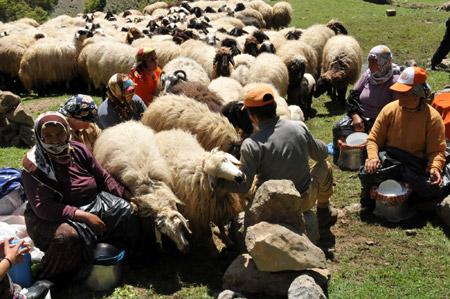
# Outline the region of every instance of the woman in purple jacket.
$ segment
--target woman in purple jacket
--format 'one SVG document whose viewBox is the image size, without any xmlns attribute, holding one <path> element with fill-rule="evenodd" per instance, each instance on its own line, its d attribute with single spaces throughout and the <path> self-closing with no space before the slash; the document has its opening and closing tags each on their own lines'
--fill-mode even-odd
<svg viewBox="0 0 450 299">
<path fill-rule="evenodd" d="M 338 138 L 346 137 L 352 133 L 358 131 L 368 133 L 372 127 L 377 116 L 383 107 L 396 99 L 396 91 L 390 90 L 390 86 L 394 84 L 399 78 L 399 74 L 395 74 L 392 59 L 392 55 L 390 50 L 387 46 L 379 45 L 370 50 L 368 57 L 368 70 L 364 72 L 352 90 L 351 90 L 347 99 L 347 114 L 333 128 L 333 132 L 334 162 L 336 162 L 339 156 L 339 149 L 337 145 Z"/>
<path fill-rule="evenodd" d="M 38 275 L 40 279 L 53 278 L 61 274 L 80 269 L 80 265 L 88 265 L 92 258 L 93 247 L 98 242 L 110 242 L 117 246 L 127 247 L 132 253 L 135 246 L 132 239 L 139 231 L 139 221 L 129 202 L 133 195 L 102 168 L 90 151 L 81 142 L 71 141 L 70 128 L 64 116 L 57 112 L 47 112 L 38 117 L 35 122 L 36 145 L 28 152 L 23 161 L 22 178 L 28 201 L 25 217 L 27 230 L 35 245 L 46 253 L 39 266 Z"/>
</svg>

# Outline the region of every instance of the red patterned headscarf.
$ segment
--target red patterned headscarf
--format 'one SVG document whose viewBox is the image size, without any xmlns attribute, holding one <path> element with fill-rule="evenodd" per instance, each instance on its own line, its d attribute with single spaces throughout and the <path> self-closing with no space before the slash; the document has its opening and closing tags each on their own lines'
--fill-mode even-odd
<svg viewBox="0 0 450 299">
<path fill-rule="evenodd" d="M 118 73 L 113 75 L 110 79 L 108 83 L 107 91 L 108 97 L 112 104 L 115 110 L 119 115 L 121 119 L 127 120 L 131 119 L 131 118 L 134 113 L 133 108 L 132 101 L 135 91 L 135 83 L 129 78 L 127 74 Z"/>
</svg>

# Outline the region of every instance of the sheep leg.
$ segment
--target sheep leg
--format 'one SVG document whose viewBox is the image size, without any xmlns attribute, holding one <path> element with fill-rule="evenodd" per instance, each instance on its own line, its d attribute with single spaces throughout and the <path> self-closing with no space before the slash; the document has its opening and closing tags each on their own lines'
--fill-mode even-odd
<svg viewBox="0 0 450 299">
<path fill-rule="evenodd" d="M 344 103 L 345 103 L 345 99 L 347 88 L 348 87 L 344 87 L 342 88 L 337 88 L 337 97 L 339 102 Z"/>
</svg>

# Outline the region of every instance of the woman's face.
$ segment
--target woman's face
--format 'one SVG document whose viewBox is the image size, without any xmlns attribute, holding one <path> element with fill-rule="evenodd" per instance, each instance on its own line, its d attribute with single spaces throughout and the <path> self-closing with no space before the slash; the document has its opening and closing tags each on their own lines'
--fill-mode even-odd
<svg viewBox="0 0 450 299">
<path fill-rule="evenodd" d="M 56 144 L 65 143 L 66 141 L 67 136 L 64 127 L 60 125 L 54 124 L 47 124 L 42 130 L 42 138 L 44 143 L 49 144 Z"/>
<path fill-rule="evenodd" d="M 71 117 L 68 117 L 67 119 L 71 128 L 75 131 L 77 131 L 83 129 L 85 130 L 89 128 L 90 124 L 89 122 L 85 122 L 75 119 Z"/>
<path fill-rule="evenodd" d="M 146 70 L 150 72 L 157 70 L 158 66 L 158 60 L 156 56 L 153 56 L 146 59 L 146 63 L 147 67 Z"/>
<path fill-rule="evenodd" d="M 368 66 L 372 74 L 378 71 L 379 69 L 379 67 L 377 59 L 374 57 L 370 57 L 368 60 Z"/>
<path fill-rule="evenodd" d="M 408 108 L 411 109 L 417 108 L 420 103 L 420 97 L 416 95 L 415 95 L 409 91 L 405 92 L 397 92 L 397 96 L 399 101 L 399 105 L 402 107 Z"/>
</svg>

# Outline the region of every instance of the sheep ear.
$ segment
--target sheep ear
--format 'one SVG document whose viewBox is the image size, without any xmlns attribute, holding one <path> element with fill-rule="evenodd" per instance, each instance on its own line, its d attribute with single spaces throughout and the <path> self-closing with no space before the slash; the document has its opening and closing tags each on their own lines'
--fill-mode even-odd
<svg viewBox="0 0 450 299">
<path fill-rule="evenodd" d="M 231 63 L 234 67 L 235 63 L 233 58 L 231 55 L 230 60 Z"/>
</svg>

